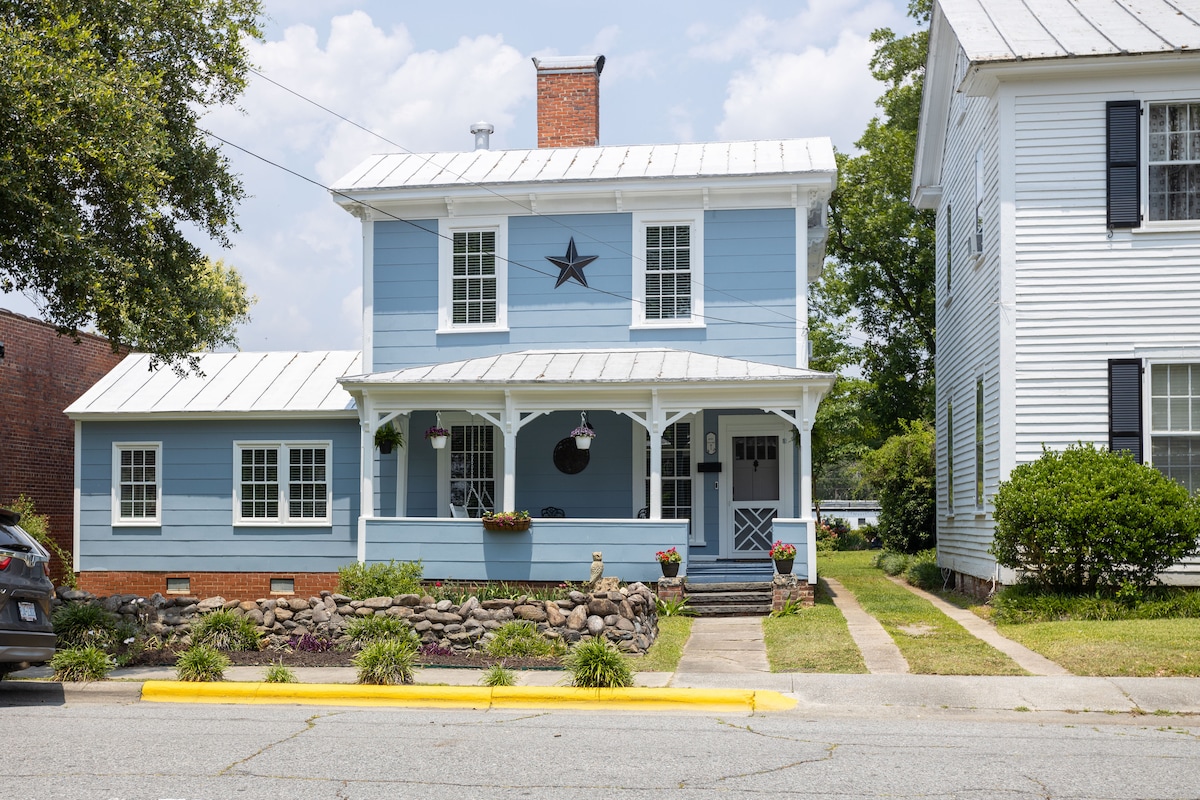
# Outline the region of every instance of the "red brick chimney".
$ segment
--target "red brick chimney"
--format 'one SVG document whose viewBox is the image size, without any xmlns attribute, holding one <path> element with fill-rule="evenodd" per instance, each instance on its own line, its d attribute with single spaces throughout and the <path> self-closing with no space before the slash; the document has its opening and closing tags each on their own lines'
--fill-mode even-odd
<svg viewBox="0 0 1200 800">
<path fill-rule="evenodd" d="M 599 145 L 599 78 L 605 63 L 604 55 L 553 57 L 533 60 L 537 73 L 538 148 L 587 147 Z"/>
</svg>

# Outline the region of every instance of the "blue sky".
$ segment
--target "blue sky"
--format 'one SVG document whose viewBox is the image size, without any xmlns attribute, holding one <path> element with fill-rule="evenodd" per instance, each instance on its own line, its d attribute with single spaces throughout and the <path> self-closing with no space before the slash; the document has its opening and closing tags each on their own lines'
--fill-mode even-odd
<svg viewBox="0 0 1200 800">
<path fill-rule="evenodd" d="M 423 3 L 346 0 L 266 0 L 265 41 L 251 44 L 251 60 L 269 77 L 416 152 L 470 150 L 469 123 L 482 119 L 495 124 L 492 149 L 535 147 L 536 140 L 533 56 L 603 54 L 608 58 L 600 83 L 600 144 L 621 144 L 828 136 L 839 150 L 849 151 L 875 110 L 874 101 L 882 89 L 869 75 L 870 31 L 885 26 L 904 34 L 914 29 L 903 0 L 820 0 L 741 3 L 694 1 L 571 3 L 532 1 Z M 239 335 L 242 350 L 356 349 L 360 346 L 361 263 L 359 223 L 334 205 L 326 192 L 247 155 L 228 150 L 249 195 L 239 210 L 240 231 L 228 250 L 200 243 L 240 271 L 257 301 Z M 328 185 L 369 154 L 397 149 L 255 76 L 236 109 L 210 111 L 204 124 L 220 137 Z M 0 296 L 0 306 L 37 316 L 36 304 L 23 296 Z"/>
</svg>

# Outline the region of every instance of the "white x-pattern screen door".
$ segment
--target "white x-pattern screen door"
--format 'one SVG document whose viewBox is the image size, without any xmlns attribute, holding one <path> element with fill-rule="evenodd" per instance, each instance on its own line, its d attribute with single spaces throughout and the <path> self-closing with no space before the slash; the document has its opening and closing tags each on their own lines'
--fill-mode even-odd
<svg viewBox="0 0 1200 800">
<path fill-rule="evenodd" d="M 731 446 L 732 452 L 732 541 L 734 555 L 761 555 L 769 551 L 772 543 L 773 521 L 780 513 L 780 437 L 776 435 L 732 436 Z"/>
</svg>

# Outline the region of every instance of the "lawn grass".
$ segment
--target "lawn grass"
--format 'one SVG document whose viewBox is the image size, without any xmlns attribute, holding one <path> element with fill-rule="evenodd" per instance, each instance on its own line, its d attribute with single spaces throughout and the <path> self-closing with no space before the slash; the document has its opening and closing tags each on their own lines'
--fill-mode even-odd
<svg viewBox="0 0 1200 800">
<path fill-rule="evenodd" d="M 997 629 L 1003 635 L 1053 660 L 1076 675 L 1137 677 L 1200 676 L 1200 619 L 1172 619 L 1087 621 L 1064 621 L 998 625 Z"/>
<path fill-rule="evenodd" d="M 889 580 L 885 574 L 873 566 L 874 551 L 820 553 L 818 564 L 818 573 L 839 580 L 867 612 L 878 619 L 900 649 L 913 673 L 953 675 L 1023 675 L 1027 673 L 1007 656 L 975 637 L 928 602 Z"/>
<path fill-rule="evenodd" d="M 862 655 L 851 637 L 845 620 L 826 594 L 818 588 L 815 607 L 803 609 L 797 616 L 767 617 L 762 621 L 768 661 L 772 672 L 839 673 L 867 673 Z"/>
<path fill-rule="evenodd" d="M 674 672 L 680 660 L 684 646 L 690 636 L 692 621 L 690 617 L 672 616 L 658 618 L 658 636 L 647 653 L 640 657 L 629 658 L 629 664 L 635 671 L 642 672 L 659 671 Z"/>
</svg>

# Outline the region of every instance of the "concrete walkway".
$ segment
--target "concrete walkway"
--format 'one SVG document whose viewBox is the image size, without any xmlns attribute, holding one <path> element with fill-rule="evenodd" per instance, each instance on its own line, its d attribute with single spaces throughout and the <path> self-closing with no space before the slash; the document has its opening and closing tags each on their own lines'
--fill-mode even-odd
<svg viewBox="0 0 1200 800">
<path fill-rule="evenodd" d="M 909 665 L 892 638 L 878 621 L 864 610 L 855 597 L 837 581 L 824 576 L 818 582 L 845 618 L 852 638 L 862 653 L 868 671 L 873 674 L 904 674 L 909 672 Z"/>
<path fill-rule="evenodd" d="M 684 648 L 682 656 L 676 671 L 676 676 L 695 674 L 749 674 L 770 672 L 764 643 L 761 617 L 697 618 L 693 620 L 691 634 Z M 670 685 L 679 685 L 673 680 Z"/>
</svg>

